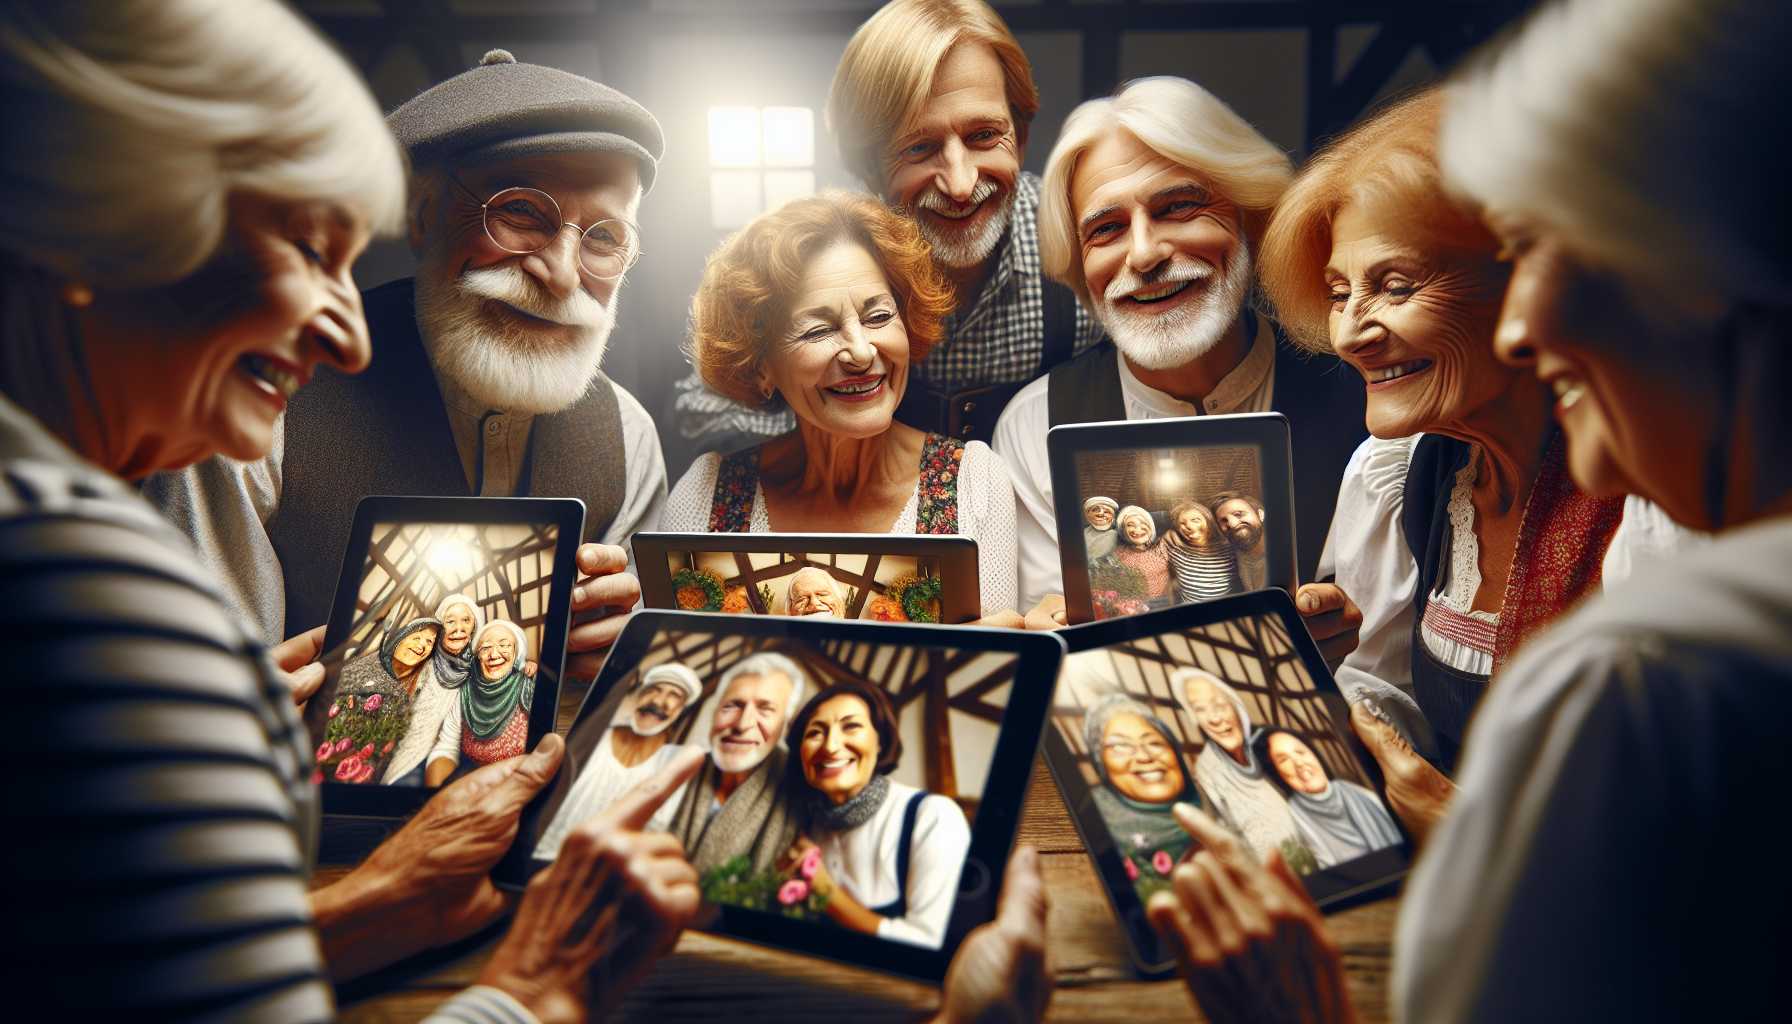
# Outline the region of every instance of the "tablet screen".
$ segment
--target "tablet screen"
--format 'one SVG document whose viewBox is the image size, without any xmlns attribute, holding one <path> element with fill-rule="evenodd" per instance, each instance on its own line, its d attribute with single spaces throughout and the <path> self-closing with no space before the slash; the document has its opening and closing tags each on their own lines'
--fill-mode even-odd
<svg viewBox="0 0 1792 1024">
<path fill-rule="evenodd" d="M 1003 793 L 993 819 L 1011 831 L 1026 767 L 998 772 L 996 754 L 1021 656 L 1014 650 L 973 649 L 1007 641 L 1000 637 L 976 645 L 936 646 L 906 628 L 832 636 L 813 630 L 787 635 L 719 624 L 715 631 L 696 631 L 683 616 L 682 628 L 659 627 L 641 644 L 619 644 L 597 685 L 607 697 L 586 704 L 568 735 L 568 759 L 537 818 L 533 860 L 552 861 L 568 833 L 689 746 L 708 751 L 701 771 L 659 809 L 648 827 L 677 836 L 697 871 L 706 901 L 811 927 L 817 950 L 833 956 L 845 932 L 934 951 L 946 942 L 961 900 L 988 899 L 990 875 L 980 864 L 969 872 L 974 835 L 987 842 L 979 824 L 985 791 Z M 1037 740 L 1026 738 L 1023 762 Z M 1003 852 L 1012 832 L 997 838 Z"/>
<path fill-rule="evenodd" d="M 812 616 L 891 622 L 937 623 L 943 621 L 946 578 L 939 556 L 891 554 L 670 549 L 665 553 L 675 607 L 680 610 L 792 616 Z"/>
<path fill-rule="evenodd" d="M 479 766 L 525 752 L 532 705 L 539 688 L 552 695 L 565 626 L 563 616 L 555 636 L 548 636 L 550 595 L 562 530 L 553 522 L 460 523 L 376 521 L 372 525 L 348 624 L 332 623 L 331 636 L 345 638 L 324 659 L 328 676 L 316 699 L 324 710 L 307 709 L 317 761 L 315 781 L 365 786 L 434 787 Z M 542 669 L 543 650 L 553 663 Z"/>
</svg>

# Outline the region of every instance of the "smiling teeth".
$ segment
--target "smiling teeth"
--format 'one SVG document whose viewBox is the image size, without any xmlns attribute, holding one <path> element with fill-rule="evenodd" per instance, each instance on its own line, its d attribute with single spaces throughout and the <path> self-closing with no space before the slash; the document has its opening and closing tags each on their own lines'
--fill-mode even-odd
<svg viewBox="0 0 1792 1024">
<path fill-rule="evenodd" d="M 269 360 L 257 355 L 252 354 L 243 357 L 242 362 L 246 370 L 253 376 L 271 387 L 284 398 L 290 399 L 301 386 L 297 375 L 278 366 Z"/>
<path fill-rule="evenodd" d="M 882 383 L 881 378 L 859 385 L 840 385 L 834 386 L 828 389 L 837 393 L 854 395 L 867 393 L 877 388 Z"/>
<path fill-rule="evenodd" d="M 1369 383 L 1377 383 L 1398 378 L 1425 368 L 1430 365 L 1428 361 L 1422 360 L 1413 361 L 1373 370 L 1368 373 L 1367 378 Z"/>
<path fill-rule="evenodd" d="M 1551 382 L 1554 393 L 1560 408 L 1565 410 L 1577 404 L 1584 395 L 1586 387 L 1583 383 L 1566 378 L 1558 377 Z"/>
<path fill-rule="evenodd" d="M 1192 281 L 1178 281 L 1169 283 L 1158 288 L 1136 292 L 1129 296 L 1132 301 L 1139 302 L 1154 302 L 1171 296 L 1185 289 Z"/>
</svg>

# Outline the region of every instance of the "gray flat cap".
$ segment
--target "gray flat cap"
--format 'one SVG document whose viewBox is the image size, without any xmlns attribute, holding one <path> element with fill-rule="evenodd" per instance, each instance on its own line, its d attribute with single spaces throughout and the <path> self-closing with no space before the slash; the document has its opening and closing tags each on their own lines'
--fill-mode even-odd
<svg viewBox="0 0 1792 1024">
<path fill-rule="evenodd" d="M 613 88 L 558 69 L 518 62 L 508 51 L 494 49 L 483 56 L 479 65 L 432 87 L 398 107 L 386 120 L 418 168 L 446 161 L 474 161 L 545 154 L 598 151 L 623 153 L 636 158 L 644 191 L 651 188 L 664 143 L 660 124 L 643 106 Z"/>
</svg>

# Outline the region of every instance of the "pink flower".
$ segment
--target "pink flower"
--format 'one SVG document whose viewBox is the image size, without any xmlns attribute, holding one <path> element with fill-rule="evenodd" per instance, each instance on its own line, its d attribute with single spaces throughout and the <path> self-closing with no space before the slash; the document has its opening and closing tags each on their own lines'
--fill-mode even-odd
<svg viewBox="0 0 1792 1024">
<path fill-rule="evenodd" d="M 1124 868 L 1129 880 L 1136 882 L 1140 876 L 1140 871 L 1132 859 L 1128 857 L 1123 860 Z"/>
<path fill-rule="evenodd" d="M 328 711 L 328 718 L 332 719 L 338 716 L 341 710 L 341 706 L 340 702 L 333 702 Z"/>
<path fill-rule="evenodd" d="M 326 740 L 317 749 L 314 754 L 314 759 L 321 762 L 331 756 L 334 750 L 334 746 L 330 741 Z"/>
<path fill-rule="evenodd" d="M 347 751 L 352 743 L 349 737 L 342 737 L 336 743 L 333 748 L 333 752 L 339 754 Z"/>
<path fill-rule="evenodd" d="M 337 766 L 334 774 L 337 781 L 348 782 L 355 781 L 354 777 L 365 763 L 358 757 L 352 756 L 342 760 Z"/>
<path fill-rule="evenodd" d="M 370 712 L 376 712 L 383 703 L 382 695 L 376 693 L 366 698 L 363 706 L 365 711 Z"/>
<path fill-rule="evenodd" d="M 374 772 L 374 768 L 371 762 L 364 761 L 349 781 L 353 783 L 362 783 L 370 779 Z"/>
<path fill-rule="evenodd" d="M 1158 874 L 1166 876 L 1170 874 L 1174 865 L 1171 856 L 1165 851 L 1159 850 L 1152 856 L 1152 867 Z"/>
<path fill-rule="evenodd" d="M 382 754 L 390 754 L 395 745 L 395 741 L 388 741 L 382 749 Z"/>
<path fill-rule="evenodd" d="M 780 904 L 787 906 L 793 905 L 807 898 L 809 894 L 809 884 L 801 879 L 791 879 L 783 884 L 777 893 Z"/>
<path fill-rule="evenodd" d="M 313 785 L 321 784 L 325 779 L 322 769 L 317 769 L 312 773 L 311 781 Z"/>
<path fill-rule="evenodd" d="M 810 847 L 805 853 L 800 862 L 798 870 L 802 880 L 812 880 L 821 866 L 821 854 L 818 847 Z"/>
<path fill-rule="evenodd" d="M 368 743 L 359 750 L 356 755 L 358 758 L 367 759 L 373 756 L 374 749 L 372 744 Z"/>
</svg>

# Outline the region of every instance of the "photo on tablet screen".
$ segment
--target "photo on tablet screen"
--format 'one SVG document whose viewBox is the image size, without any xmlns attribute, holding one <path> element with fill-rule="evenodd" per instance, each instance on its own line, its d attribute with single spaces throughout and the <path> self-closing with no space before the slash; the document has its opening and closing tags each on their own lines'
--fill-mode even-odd
<svg viewBox="0 0 1792 1024">
<path fill-rule="evenodd" d="M 373 786 L 433 787 L 481 765 L 525 752 L 560 531 L 553 523 L 428 523 L 374 522 L 344 643 L 324 659 L 328 674 L 317 698 L 327 700 L 324 713 L 307 715 L 318 761 L 314 781 Z"/>
<path fill-rule="evenodd" d="M 868 553 L 708 551 L 668 550 L 666 557 L 677 610 L 796 616 L 816 616 L 889 622 L 941 623 L 945 579 L 938 557 Z"/>
<path fill-rule="evenodd" d="M 1175 801 L 1192 801 L 1239 835 L 1259 858 L 1276 849 L 1298 874 L 1315 875 L 1403 843 L 1405 839 L 1346 738 L 1348 708 L 1335 690 L 1316 685 L 1280 617 L 1270 614 L 1249 615 L 1132 639 L 1069 655 L 1061 671 L 1050 722 L 1066 753 L 1054 760 L 1054 771 L 1071 807 L 1092 806 L 1142 905 L 1167 885 L 1174 865 L 1191 854 L 1191 840 L 1170 814 Z"/>
<path fill-rule="evenodd" d="M 708 751 L 701 771 L 663 804 L 647 827 L 677 836 L 697 871 L 705 900 L 935 950 L 941 948 L 955 909 L 982 794 L 989 780 L 1019 658 L 1015 653 L 926 646 L 906 636 L 896 641 L 686 631 L 660 628 L 601 701 L 589 701 L 569 733 L 564 785 L 544 805 L 533 859 L 551 862 L 571 829 L 601 811 L 688 746 Z"/>
</svg>

